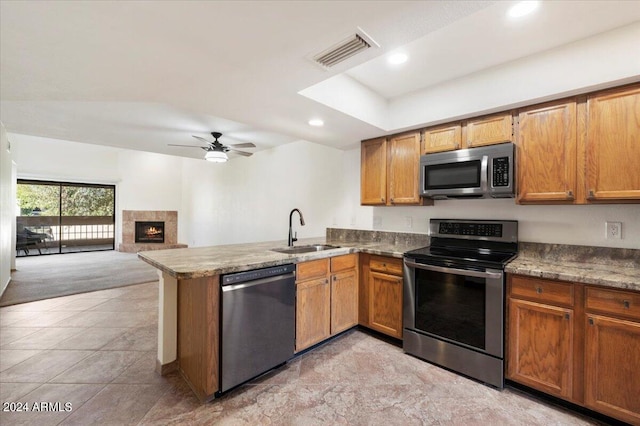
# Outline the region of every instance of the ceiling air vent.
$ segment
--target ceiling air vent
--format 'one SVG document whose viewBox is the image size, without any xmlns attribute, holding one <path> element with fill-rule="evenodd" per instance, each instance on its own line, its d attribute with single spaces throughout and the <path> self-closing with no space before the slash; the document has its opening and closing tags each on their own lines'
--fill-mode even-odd
<svg viewBox="0 0 640 426">
<path fill-rule="evenodd" d="M 313 60 L 317 63 L 326 68 L 329 68 L 373 46 L 378 47 L 380 46 L 364 33 L 360 29 L 360 32 L 353 35 L 330 48 L 314 56 Z"/>
</svg>

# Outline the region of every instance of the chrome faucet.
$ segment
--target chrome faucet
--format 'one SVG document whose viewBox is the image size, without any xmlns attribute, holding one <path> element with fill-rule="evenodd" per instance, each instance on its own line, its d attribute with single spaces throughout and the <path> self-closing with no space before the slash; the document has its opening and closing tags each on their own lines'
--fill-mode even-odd
<svg viewBox="0 0 640 426">
<path fill-rule="evenodd" d="M 292 217 L 294 212 L 298 212 L 298 213 L 300 217 L 300 222 L 301 226 L 304 226 L 305 224 L 303 216 L 300 210 L 296 208 L 295 208 L 290 212 L 289 221 L 289 229 L 288 242 L 288 246 L 291 247 L 293 246 L 293 242 L 297 241 L 297 231 L 294 237 L 292 230 Z"/>
</svg>

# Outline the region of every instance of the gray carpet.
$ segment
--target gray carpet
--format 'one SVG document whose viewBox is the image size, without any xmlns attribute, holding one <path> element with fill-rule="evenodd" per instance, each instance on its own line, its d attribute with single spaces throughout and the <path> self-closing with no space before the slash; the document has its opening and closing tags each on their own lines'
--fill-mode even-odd
<svg viewBox="0 0 640 426">
<path fill-rule="evenodd" d="M 8 286 L 0 299 L 0 306 L 4 306 L 80 293 L 138 284 L 158 280 L 157 269 L 138 259 L 136 253 L 125 253 L 114 251 L 101 251 L 97 252 L 76 253 L 22 257 L 16 258 L 16 271 L 12 272 L 12 278 Z"/>
</svg>

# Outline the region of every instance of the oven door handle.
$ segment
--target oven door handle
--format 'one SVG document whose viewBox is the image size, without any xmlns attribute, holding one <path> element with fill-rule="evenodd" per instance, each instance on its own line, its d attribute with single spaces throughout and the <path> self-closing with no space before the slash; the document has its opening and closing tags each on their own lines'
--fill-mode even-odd
<svg viewBox="0 0 640 426">
<path fill-rule="evenodd" d="M 499 279 L 502 278 L 502 272 L 486 272 L 470 270 L 459 269 L 453 268 L 422 264 L 413 262 L 405 259 L 405 264 L 410 267 L 437 272 L 450 273 L 474 277 Z"/>
</svg>

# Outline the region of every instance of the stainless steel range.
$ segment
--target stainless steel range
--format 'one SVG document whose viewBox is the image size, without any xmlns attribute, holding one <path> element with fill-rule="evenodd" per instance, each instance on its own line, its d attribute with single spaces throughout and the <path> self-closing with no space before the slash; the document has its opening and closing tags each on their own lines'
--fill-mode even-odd
<svg viewBox="0 0 640 426">
<path fill-rule="evenodd" d="M 404 323 L 403 346 L 405 352 L 500 388 L 504 387 L 504 332 L 505 286 L 504 267 L 517 253 L 517 221 L 461 220 L 430 219 L 431 246 L 404 253 L 405 274 L 403 319 Z"/>
</svg>

